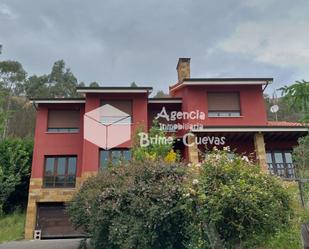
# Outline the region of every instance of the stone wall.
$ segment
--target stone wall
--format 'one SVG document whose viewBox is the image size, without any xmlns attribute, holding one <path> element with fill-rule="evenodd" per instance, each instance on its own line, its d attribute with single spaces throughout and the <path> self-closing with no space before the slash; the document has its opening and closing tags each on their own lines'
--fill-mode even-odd
<svg viewBox="0 0 309 249">
<path fill-rule="evenodd" d="M 76 188 L 43 188 L 43 178 L 31 178 L 30 180 L 28 201 L 26 218 L 25 231 L 25 239 L 33 239 L 36 224 L 37 208 L 37 204 L 41 202 L 67 202 L 71 200 L 74 194 L 80 187 L 85 180 L 89 177 L 93 176 L 97 174 L 97 172 L 84 172 L 81 177 L 76 178 Z"/>
</svg>

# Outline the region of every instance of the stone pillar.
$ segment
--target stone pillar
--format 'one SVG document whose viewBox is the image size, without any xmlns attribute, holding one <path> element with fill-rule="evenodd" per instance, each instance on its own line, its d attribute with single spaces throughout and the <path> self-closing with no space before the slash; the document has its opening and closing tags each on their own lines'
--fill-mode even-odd
<svg viewBox="0 0 309 249">
<path fill-rule="evenodd" d="M 26 240 L 30 240 L 34 238 L 34 232 L 36 220 L 37 212 L 37 206 L 35 200 L 29 196 L 28 199 L 29 197 L 27 208 L 26 219 L 25 228 L 25 232 L 24 237 Z"/>
<path fill-rule="evenodd" d="M 199 162 L 198 153 L 198 147 L 195 141 L 195 136 L 188 136 L 188 144 L 192 146 L 188 146 L 188 150 L 189 162 L 192 163 L 197 163 Z"/>
<path fill-rule="evenodd" d="M 268 172 L 268 170 L 266 158 L 266 152 L 265 148 L 264 135 L 261 133 L 256 133 L 254 136 L 254 140 L 255 150 L 257 161 L 261 168 L 263 172 Z"/>
</svg>

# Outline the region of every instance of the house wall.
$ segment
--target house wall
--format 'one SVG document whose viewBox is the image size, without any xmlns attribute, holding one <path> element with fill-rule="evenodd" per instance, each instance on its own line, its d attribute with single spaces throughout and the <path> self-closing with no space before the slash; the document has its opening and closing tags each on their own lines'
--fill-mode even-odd
<svg viewBox="0 0 309 249">
<path fill-rule="evenodd" d="M 147 129 L 148 120 L 147 113 L 148 95 L 145 93 L 140 93 L 136 94 L 86 94 L 86 103 L 85 107 L 86 113 L 100 107 L 101 100 L 132 100 L 132 108 L 133 122 L 131 132 L 131 136 L 132 138 L 138 128 L 142 125 Z M 86 140 L 83 140 L 83 168 L 83 172 L 94 172 L 98 171 L 99 163 L 99 147 Z M 130 148 L 132 145 L 132 139 L 124 143 L 116 147 L 118 148 Z"/>
<path fill-rule="evenodd" d="M 260 85 L 236 85 L 232 86 L 228 85 L 224 85 L 216 86 L 211 85 L 209 86 L 185 86 L 182 88 L 171 93 L 175 97 L 182 97 L 183 101 L 183 111 L 193 111 L 197 110 L 202 111 L 206 114 L 205 120 L 199 120 L 200 123 L 206 126 L 252 126 L 267 125 L 267 117 L 263 95 L 262 86 Z M 240 92 L 240 99 L 241 117 L 208 117 L 207 114 L 208 112 L 207 95 L 208 92 Z M 190 122 L 195 123 L 196 119 L 192 121 L 187 121 Z"/>
<path fill-rule="evenodd" d="M 83 152 L 82 148 L 83 144 L 83 124 L 84 106 L 81 104 L 59 104 L 55 105 L 47 104 L 40 104 L 37 110 L 36 127 L 35 131 L 34 144 L 33 160 L 32 165 L 31 178 L 40 178 L 43 176 L 44 164 L 44 160 L 45 156 L 50 155 L 77 155 L 77 174 L 78 178 L 81 174 L 82 168 L 82 162 Z M 78 133 L 53 133 L 47 132 L 48 120 L 48 108 L 55 109 L 64 109 L 73 108 L 80 109 L 80 128 Z"/>
</svg>

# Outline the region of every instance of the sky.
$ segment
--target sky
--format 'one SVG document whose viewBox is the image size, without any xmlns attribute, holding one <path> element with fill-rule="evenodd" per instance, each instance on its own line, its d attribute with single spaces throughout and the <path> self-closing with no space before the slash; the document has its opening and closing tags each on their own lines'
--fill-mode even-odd
<svg viewBox="0 0 309 249">
<path fill-rule="evenodd" d="M 274 90 L 302 79 L 309 80 L 309 0 L 183 0 L 82 0 L 0 0 L 0 42 L 3 46 L 0 60 L 16 60 L 21 62 L 28 75 L 40 75 L 49 73 L 55 60 L 63 59 L 78 79 L 88 84 L 94 80 L 102 86 L 128 86 L 134 81 L 140 86 L 152 86 L 154 91 L 161 90 L 168 91 L 168 86 L 177 81 L 176 65 L 179 57 L 191 57 L 191 78 L 224 77 L 274 77 L 274 83 L 267 88 L 267 93 L 272 94 Z"/>
</svg>

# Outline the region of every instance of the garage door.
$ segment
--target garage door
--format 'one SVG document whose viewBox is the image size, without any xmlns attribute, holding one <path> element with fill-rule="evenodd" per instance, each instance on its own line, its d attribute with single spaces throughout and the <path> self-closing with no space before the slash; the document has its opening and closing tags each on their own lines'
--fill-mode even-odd
<svg viewBox="0 0 309 249">
<path fill-rule="evenodd" d="M 66 238 L 73 237 L 81 237 L 85 234 L 80 230 L 75 230 L 69 220 L 68 214 L 66 212 L 64 203 L 38 203 L 37 224 L 37 229 L 41 229 L 41 238 L 51 238 L 68 237 Z"/>
</svg>

